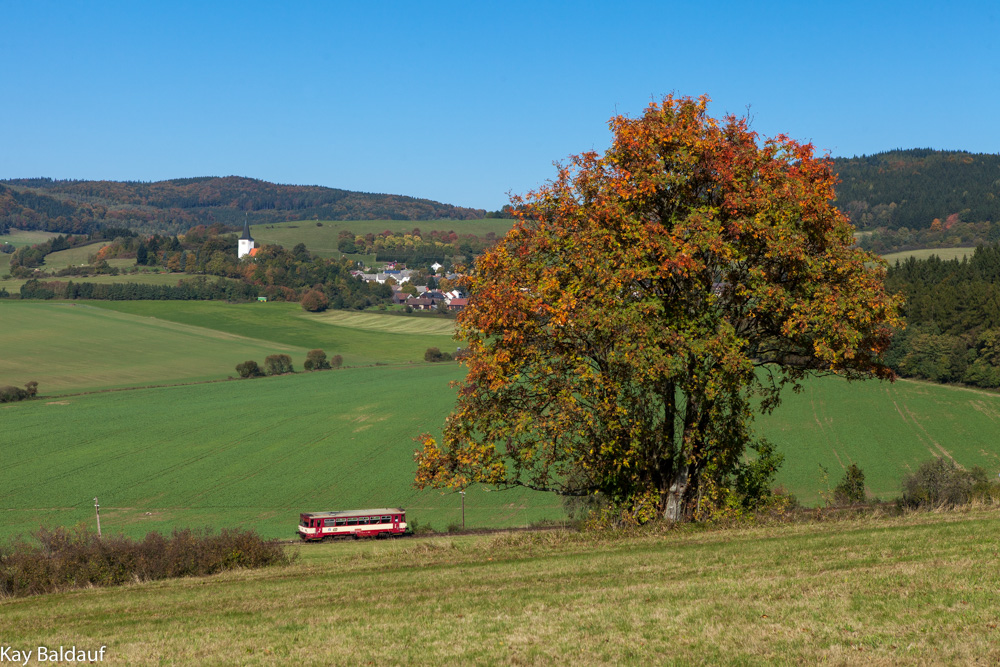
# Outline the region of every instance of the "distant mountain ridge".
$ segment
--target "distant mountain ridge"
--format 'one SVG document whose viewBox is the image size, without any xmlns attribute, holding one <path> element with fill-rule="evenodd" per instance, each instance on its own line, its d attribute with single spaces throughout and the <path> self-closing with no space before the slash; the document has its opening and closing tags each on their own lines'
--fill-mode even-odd
<svg viewBox="0 0 1000 667">
<path fill-rule="evenodd" d="M 408 196 L 366 193 L 316 186 L 282 185 L 245 177 L 229 176 L 176 179 L 154 182 L 59 180 L 45 178 L 0 180 L 0 234 L 8 228 L 36 229 L 64 233 L 85 233 L 107 226 L 180 233 L 200 224 L 241 224 L 248 211 L 254 223 L 312 219 L 327 220 L 378 219 L 409 220 L 451 219 L 478 219 L 484 217 L 485 210 L 460 207 Z"/>
<path fill-rule="evenodd" d="M 1000 222 L 1000 155 L 926 149 L 888 151 L 867 156 L 834 159 L 834 168 L 842 180 L 836 187 L 836 206 L 849 215 L 855 226 L 861 229 L 885 228 L 890 229 L 908 228 L 914 230 L 929 229 L 936 218 L 945 224 L 991 222 Z"/>
</svg>

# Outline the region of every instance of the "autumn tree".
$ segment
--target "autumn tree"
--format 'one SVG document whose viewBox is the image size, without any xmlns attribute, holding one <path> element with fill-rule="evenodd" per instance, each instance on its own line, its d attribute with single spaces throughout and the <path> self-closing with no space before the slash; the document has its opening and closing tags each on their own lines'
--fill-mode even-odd
<svg viewBox="0 0 1000 667">
<path fill-rule="evenodd" d="M 636 119 L 619 116 L 610 121 L 614 142 L 603 156 L 590 152 L 571 158 L 552 182 L 512 203 L 518 221 L 508 235 L 479 259 L 472 274 L 470 303 L 458 316 L 459 335 L 468 345 L 468 373 L 439 443 L 427 435 L 417 454 L 416 486 L 463 488 L 472 483 L 546 490 L 570 496 L 601 492 L 615 503 L 651 502 L 670 521 L 688 517 L 700 488 L 734 488 L 755 459 L 747 450 L 772 450 L 751 432 L 754 413 L 775 409 L 784 387 L 795 387 L 808 374 L 836 374 L 851 380 L 893 377 L 881 360 L 898 320 L 899 298 L 885 293 L 883 264 L 854 246 L 848 219 L 831 205 L 836 179 L 829 159 L 813 157 L 813 148 L 782 136 L 761 140 L 743 118 L 712 119 L 706 112 L 707 99 L 665 97 Z"/>
</svg>

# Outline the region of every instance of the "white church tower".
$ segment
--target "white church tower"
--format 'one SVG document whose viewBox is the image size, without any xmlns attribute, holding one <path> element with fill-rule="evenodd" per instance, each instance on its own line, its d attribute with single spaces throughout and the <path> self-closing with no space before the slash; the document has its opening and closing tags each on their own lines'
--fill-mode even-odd
<svg viewBox="0 0 1000 667">
<path fill-rule="evenodd" d="M 251 251 L 255 246 L 254 240 L 250 234 L 248 222 L 248 215 L 247 213 L 245 220 L 242 237 L 238 240 L 238 258 L 242 258 L 251 253 Z"/>
</svg>

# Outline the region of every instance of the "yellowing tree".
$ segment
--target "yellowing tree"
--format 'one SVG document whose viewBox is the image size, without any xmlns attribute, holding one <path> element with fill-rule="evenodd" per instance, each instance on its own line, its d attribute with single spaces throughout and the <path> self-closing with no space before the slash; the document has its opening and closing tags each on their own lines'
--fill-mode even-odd
<svg viewBox="0 0 1000 667">
<path fill-rule="evenodd" d="M 731 116 L 719 122 L 706 115 L 707 99 L 666 97 L 638 118 L 612 118 L 613 146 L 602 156 L 592 152 L 573 157 L 549 185 L 511 202 L 520 220 L 501 242 L 479 259 L 472 274 L 470 304 L 459 316 L 459 335 L 467 341 L 467 373 L 440 444 L 428 436 L 417 454 L 416 485 L 461 488 L 475 482 L 505 487 L 522 486 L 576 496 L 600 491 L 618 503 L 650 498 L 669 520 L 682 520 L 705 484 L 734 486 L 744 471 L 746 447 L 761 448 L 751 429 L 754 412 L 777 407 L 782 389 L 813 373 L 834 373 L 850 379 L 893 377 L 880 359 L 898 322 L 899 299 L 884 292 L 882 263 L 854 246 L 849 220 L 831 205 L 835 180 L 829 159 L 814 158 L 812 148 L 782 136 L 761 140 L 742 119 Z"/>
</svg>

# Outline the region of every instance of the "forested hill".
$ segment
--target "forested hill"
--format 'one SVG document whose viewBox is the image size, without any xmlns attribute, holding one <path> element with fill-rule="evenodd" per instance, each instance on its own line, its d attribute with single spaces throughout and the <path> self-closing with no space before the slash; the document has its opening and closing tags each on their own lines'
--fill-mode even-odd
<svg viewBox="0 0 1000 667">
<path fill-rule="evenodd" d="M 894 229 L 905 227 L 914 230 L 929 229 L 937 218 L 944 227 L 959 223 L 1000 222 L 1000 155 L 924 149 L 890 151 L 869 156 L 834 159 L 834 167 L 842 180 L 836 189 L 838 207 L 849 215 L 854 225 L 861 229 L 885 228 Z"/>
<path fill-rule="evenodd" d="M 230 176 L 181 179 L 153 182 L 82 181 L 41 179 L 16 179 L 0 181 L 0 233 L 11 227 L 77 234 L 90 232 L 99 227 L 111 226 L 170 233 L 180 233 L 196 225 L 213 223 L 242 224 L 246 211 L 254 224 L 300 219 L 340 220 L 371 219 L 425 220 L 434 219 L 476 219 L 484 216 L 484 210 L 464 208 L 406 196 L 364 193 L 317 186 L 280 185 L 254 179 Z"/>
</svg>

